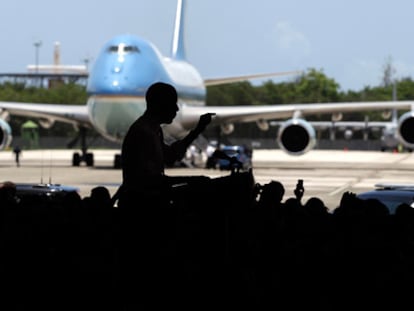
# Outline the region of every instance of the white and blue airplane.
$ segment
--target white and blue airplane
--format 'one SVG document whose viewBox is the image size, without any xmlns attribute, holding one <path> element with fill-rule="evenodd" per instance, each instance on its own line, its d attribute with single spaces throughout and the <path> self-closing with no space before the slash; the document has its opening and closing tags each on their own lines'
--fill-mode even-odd
<svg viewBox="0 0 414 311">
<path fill-rule="evenodd" d="M 12 102 L 0 102 L 0 150 L 9 147 L 13 135 L 6 118 L 16 115 L 38 118 L 41 125 L 48 128 L 57 121 L 71 123 L 83 133 L 85 129 L 93 128 L 109 141 L 121 142 L 129 127 L 145 110 L 145 92 L 152 83 L 160 81 L 174 85 L 179 96 L 179 111 L 173 123 L 164 127 L 165 138 L 179 139 L 195 126 L 201 113 L 216 113 L 211 125 L 220 127 L 226 135 L 234 128 L 234 124 L 242 122 L 255 122 L 261 130 L 269 129 L 268 120 L 283 120 L 276 137 L 279 147 L 291 155 L 301 155 L 315 147 L 315 130 L 311 123 L 304 119 L 304 115 L 317 114 L 335 114 L 352 111 L 385 110 L 409 110 L 398 119 L 398 137 L 405 146 L 414 149 L 414 101 L 357 102 L 353 103 L 319 103 L 257 106 L 205 106 L 206 86 L 280 75 L 292 74 L 295 72 L 256 74 L 215 79 L 203 79 L 197 69 L 186 60 L 184 41 L 184 24 L 185 0 L 178 0 L 170 57 L 166 57 L 150 42 L 142 38 L 128 34 L 116 36 L 104 45 L 89 74 L 87 89 L 89 99 L 85 105 L 66 105 Z M 94 165 L 93 154 L 88 152 L 83 138 L 82 153 L 75 152 L 73 156 L 73 165 L 78 167 L 83 160 L 89 167 Z M 119 165 L 119 154 L 113 163 Z"/>
</svg>

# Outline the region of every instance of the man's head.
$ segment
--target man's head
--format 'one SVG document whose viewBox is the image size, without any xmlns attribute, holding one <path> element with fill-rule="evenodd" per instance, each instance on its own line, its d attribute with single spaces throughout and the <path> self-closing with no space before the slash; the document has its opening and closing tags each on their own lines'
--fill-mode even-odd
<svg viewBox="0 0 414 311">
<path fill-rule="evenodd" d="M 153 115 L 159 118 L 161 123 L 171 123 L 175 117 L 178 110 L 177 102 L 178 98 L 177 92 L 173 86 L 169 84 L 161 82 L 158 82 L 151 85 L 148 89 L 145 96 L 147 105 L 147 111 Z"/>
<path fill-rule="evenodd" d="M 261 201 L 266 202 L 272 204 L 274 204 L 282 202 L 284 194 L 285 194 L 285 189 L 282 183 L 278 181 L 272 180 L 271 181 L 263 186 L 261 194 Z"/>
</svg>

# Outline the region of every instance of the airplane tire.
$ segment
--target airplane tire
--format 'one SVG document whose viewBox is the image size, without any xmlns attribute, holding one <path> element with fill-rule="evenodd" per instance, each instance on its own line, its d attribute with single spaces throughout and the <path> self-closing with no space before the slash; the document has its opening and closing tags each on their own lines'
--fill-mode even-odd
<svg viewBox="0 0 414 311">
<path fill-rule="evenodd" d="M 116 154 L 114 158 L 114 168 L 119 169 L 121 168 L 121 158 L 120 154 Z"/>
<path fill-rule="evenodd" d="M 93 153 L 87 153 L 86 156 L 86 164 L 88 167 L 92 167 L 94 164 L 94 157 Z"/>
<path fill-rule="evenodd" d="M 76 152 L 76 153 L 73 154 L 72 162 L 72 166 L 80 166 L 81 159 L 80 154 Z"/>
</svg>

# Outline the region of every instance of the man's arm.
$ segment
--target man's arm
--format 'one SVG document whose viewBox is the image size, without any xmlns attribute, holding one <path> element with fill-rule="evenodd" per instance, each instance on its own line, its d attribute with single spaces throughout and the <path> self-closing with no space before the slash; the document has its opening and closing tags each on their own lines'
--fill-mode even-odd
<svg viewBox="0 0 414 311">
<path fill-rule="evenodd" d="M 192 130 L 181 140 L 177 141 L 170 145 L 172 149 L 177 156 L 177 160 L 182 159 L 184 156 L 186 151 L 191 144 L 205 129 L 210 123 L 212 119 L 212 116 L 216 114 L 212 113 L 207 113 L 202 115 L 201 115 L 198 123 L 196 127 Z"/>
</svg>

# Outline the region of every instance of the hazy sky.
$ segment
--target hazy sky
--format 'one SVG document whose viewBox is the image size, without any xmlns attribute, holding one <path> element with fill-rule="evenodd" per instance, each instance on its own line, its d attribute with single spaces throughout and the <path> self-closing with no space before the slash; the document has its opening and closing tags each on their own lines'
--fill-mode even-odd
<svg viewBox="0 0 414 311">
<path fill-rule="evenodd" d="M 390 58 L 396 70 L 395 78 L 414 77 L 414 54 L 413 25 L 414 0 L 379 1 L 375 0 L 251 0 L 187 0 L 186 23 L 186 44 L 188 60 L 199 69 L 202 76 L 206 78 L 234 75 L 280 71 L 303 70 L 314 68 L 321 70 L 340 84 L 342 90 L 360 90 L 365 86 L 376 86 L 380 84 L 384 65 Z M 61 43 L 61 64 L 82 64 L 85 58 L 94 59 L 106 41 L 118 34 L 129 33 L 151 40 L 165 56 L 169 54 L 176 6 L 176 0 L 73 0 L 67 1 L 45 0 L 15 0 L 0 2 L 0 25 L 1 59 L 0 72 L 26 72 L 26 65 L 35 63 L 36 48 L 33 43 L 41 39 L 42 45 L 39 49 L 39 64 L 53 64 L 53 49 L 55 40 Z M 276 83 L 292 78 L 275 78 Z"/>
</svg>

